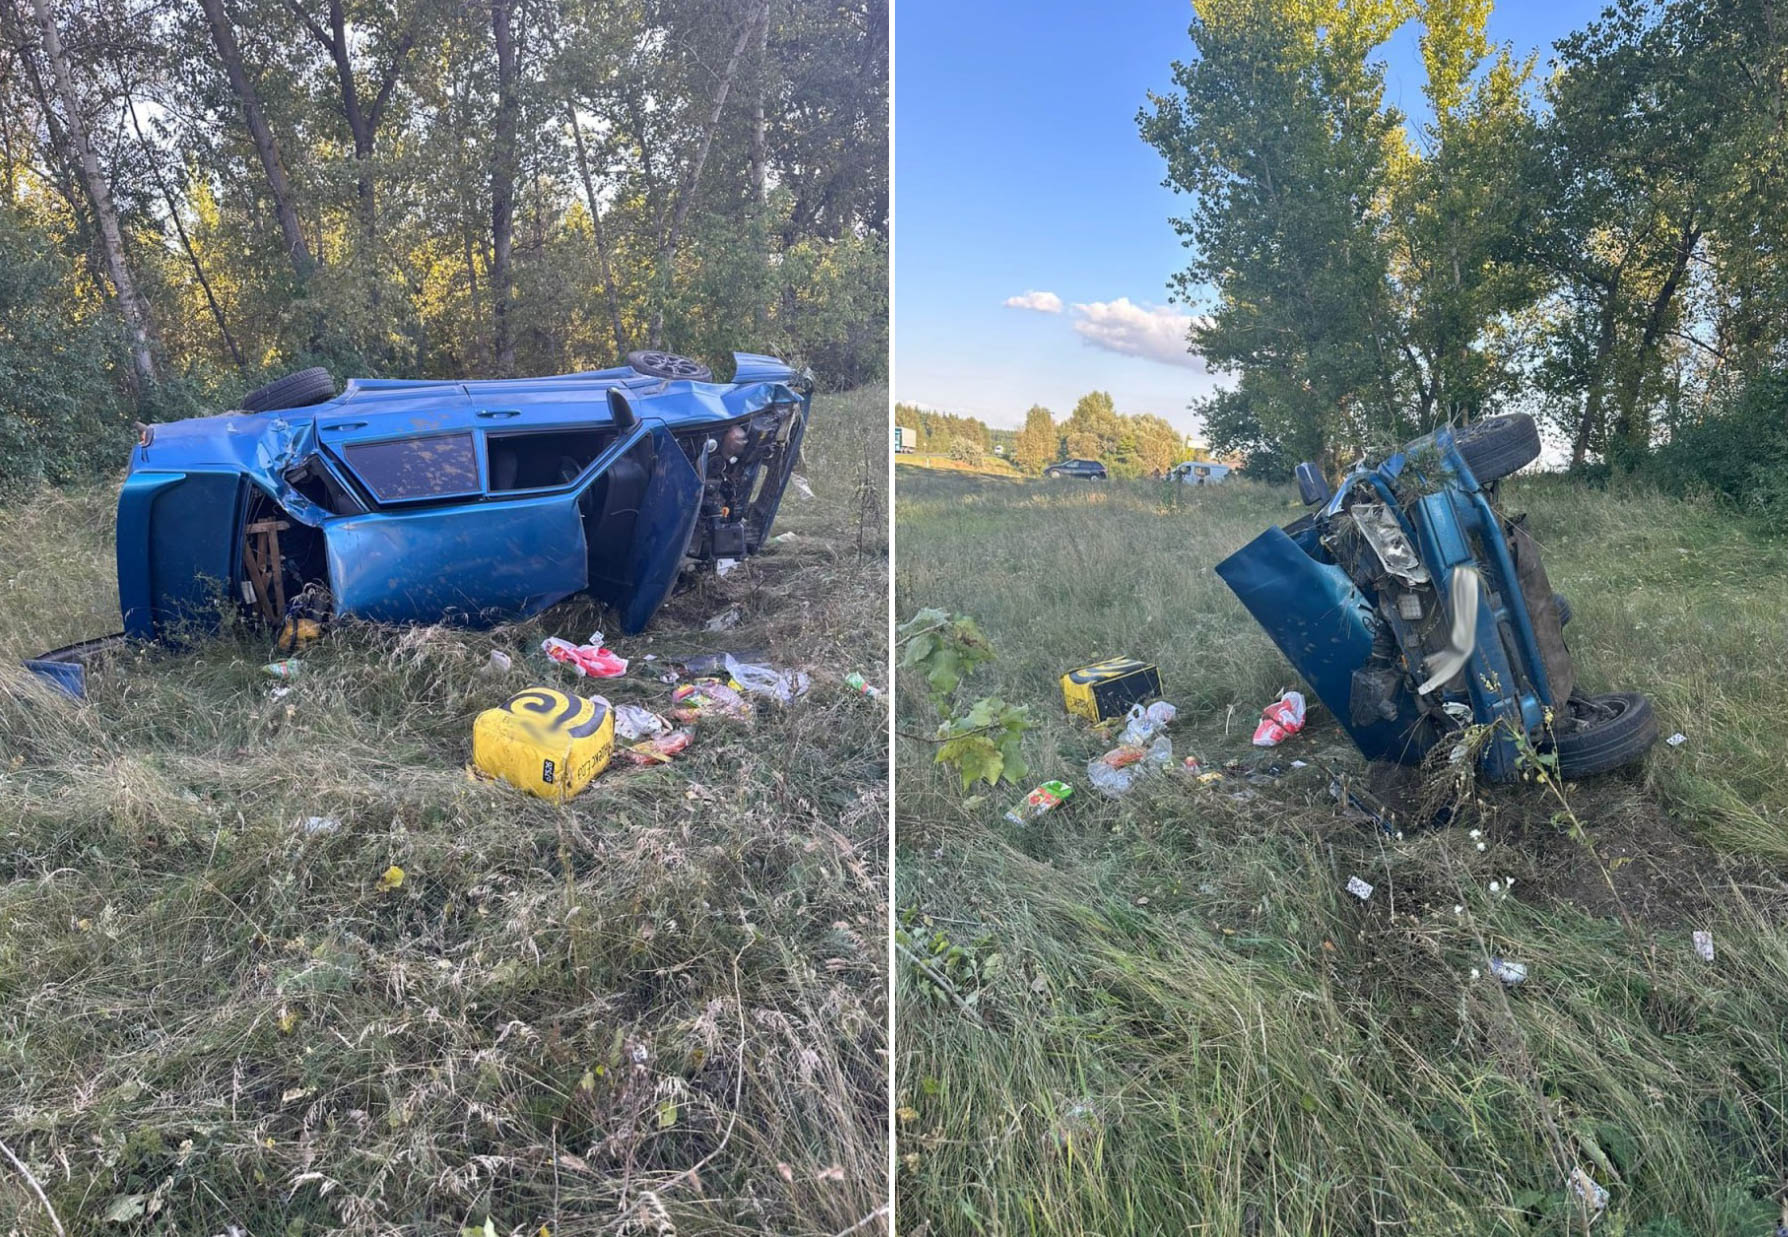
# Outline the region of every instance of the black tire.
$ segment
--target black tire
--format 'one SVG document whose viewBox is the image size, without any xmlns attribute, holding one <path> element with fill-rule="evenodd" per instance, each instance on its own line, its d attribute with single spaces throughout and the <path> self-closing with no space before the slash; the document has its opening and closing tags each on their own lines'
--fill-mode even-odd
<svg viewBox="0 0 1788 1237">
<path fill-rule="evenodd" d="M 706 382 L 712 380 L 712 373 L 709 368 L 692 359 L 665 352 L 652 350 L 637 350 L 628 353 L 626 359 L 629 366 L 642 375 L 664 379 Z"/>
<path fill-rule="evenodd" d="M 1455 444 L 1478 482 L 1484 485 L 1510 474 L 1538 458 L 1541 448 L 1537 427 L 1532 416 L 1521 412 L 1487 418 L 1454 432 Z"/>
<path fill-rule="evenodd" d="M 289 374 L 253 390 L 243 397 L 240 406 L 244 411 L 258 412 L 306 407 L 333 399 L 336 394 L 335 382 L 328 370 L 322 367 L 312 367 Z"/>
<path fill-rule="evenodd" d="M 1050 468 L 1045 470 L 1044 477 L 1050 479 L 1059 479 L 1062 475 L 1059 469 Z"/>
<path fill-rule="evenodd" d="M 1569 623 L 1573 613 L 1567 598 L 1561 593 L 1554 593 L 1553 598 L 1554 606 L 1561 628 Z"/>
<path fill-rule="evenodd" d="M 1565 779 L 1576 779 L 1605 773 L 1639 760 L 1657 740 L 1659 727 L 1648 698 L 1638 693 L 1614 693 L 1598 696 L 1573 698 L 1570 706 L 1578 719 L 1570 730 L 1555 736 L 1553 748 L 1558 760 L 1558 771 Z"/>
</svg>

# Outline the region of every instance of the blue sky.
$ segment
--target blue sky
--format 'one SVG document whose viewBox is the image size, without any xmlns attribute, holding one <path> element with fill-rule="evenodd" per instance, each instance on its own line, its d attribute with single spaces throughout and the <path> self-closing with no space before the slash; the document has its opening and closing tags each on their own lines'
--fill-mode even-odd
<svg viewBox="0 0 1788 1237">
<path fill-rule="evenodd" d="M 1157 412 L 1188 431 L 1197 427 L 1185 404 L 1218 383 L 1178 344 L 1187 307 L 1168 304 L 1167 280 L 1186 260 L 1169 220 L 1186 202 L 1161 185 L 1163 162 L 1138 134 L 1135 117 L 1149 90 L 1169 90 L 1171 61 L 1191 56 L 1186 0 L 1053 0 L 901 1 L 896 7 L 895 195 L 895 393 L 898 400 L 978 416 L 995 426 L 1016 426 L 1034 402 L 1063 417 L 1089 389 L 1110 390 L 1121 413 Z M 1543 74 L 1553 41 L 1597 16 L 1604 0 L 1502 0 L 1490 17 L 1490 39 L 1539 52 Z M 1422 73 L 1414 25 L 1402 29 L 1385 48 L 1388 99 L 1408 113 L 1422 110 Z M 1043 309 L 1006 307 L 1028 293 L 1031 303 Z"/>
</svg>

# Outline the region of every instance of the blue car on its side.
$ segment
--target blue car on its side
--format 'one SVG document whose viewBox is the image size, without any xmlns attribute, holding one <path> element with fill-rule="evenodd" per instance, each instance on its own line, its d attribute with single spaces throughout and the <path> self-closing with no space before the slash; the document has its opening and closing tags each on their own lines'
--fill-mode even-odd
<svg viewBox="0 0 1788 1237">
<path fill-rule="evenodd" d="M 751 555 L 766 541 L 799 451 L 810 407 L 811 380 L 771 357 L 737 353 L 731 382 L 715 382 L 706 368 L 684 358 L 657 352 L 630 354 L 628 366 L 559 376 L 497 381 L 354 380 L 338 395 L 326 370 L 303 371 L 251 394 L 243 411 L 144 427 L 118 502 L 117 537 L 119 590 L 126 636 L 148 639 L 215 625 L 228 606 L 280 626 L 297 610 L 318 618 L 349 615 L 385 622 L 488 624 L 525 618 L 584 590 L 618 610 L 623 631 L 639 632 L 670 593 L 683 566 Z"/>
<path fill-rule="evenodd" d="M 1490 728 L 1478 758 L 1485 775 L 1496 781 L 1517 777 L 1520 746 L 1556 756 L 1558 772 L 1569 779 L 1606 772 L 1642 758 L 1659 732 L 1649 701 L 1637 693 L 1583 694 L 1562 632 L 1570 611 L 1548 582 L 1537 544 L 1520 518 L 1505 515 L 1498 500 L 1498 480 L 1537 458 L 1541 445 L 1531 416 L 1514 414 L 1485 419 L 1462 429 L 1442 428 L 1376 464 L 1355 467 L 1332 493 L 1314 464 L 1298 466 L 1303 500 L 1320 508 L 1284 528 L 1271 528 L 1218 565 L 1219 573 L 1369 760 L 1414 764 L 1443 742 L 1451 748 L 1468 725 Z"/>
</svg>

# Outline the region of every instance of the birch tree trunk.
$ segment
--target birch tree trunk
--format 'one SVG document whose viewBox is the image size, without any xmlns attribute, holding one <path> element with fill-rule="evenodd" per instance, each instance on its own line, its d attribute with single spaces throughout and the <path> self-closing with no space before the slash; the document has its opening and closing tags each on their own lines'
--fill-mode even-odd
<svg viewBox="0 0 1788 1237">
<path fill-rule="evenodd" d="M 32 0 L 57 92 L 65 115 L 65 131 L 78 161 L 90 206 L 98 228 L 108 271 L 129 336 L 134 373 L 139 389 L 155 384 L 155 371 L 150 346 L 147 316 L 127 264 L 117 214 L 86 129 L 81 96 L 76 84 L 47 0 Z"/>
</svg>

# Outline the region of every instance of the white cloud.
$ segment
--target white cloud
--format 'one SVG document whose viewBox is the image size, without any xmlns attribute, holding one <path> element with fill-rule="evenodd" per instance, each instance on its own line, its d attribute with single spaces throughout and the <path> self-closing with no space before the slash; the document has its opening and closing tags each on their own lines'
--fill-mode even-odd
<svg viewBox="0 0 1788 1237">
<path fill-rule="evenodd" d="M 1022 295 L 1007 298 L 1004 303 L 1006 308 L 1022 309 L 1055 314 L 1062 313 L 1063 303 L 1060 297 L 1053 292 L 1043 291 L 1027 291 Z"/>
<path fill-rule="evenodd" d="M 1074 330 L 1090 343 L 1106 350 L 1202 371 L 1206 369 L 1203 358 L 1189 350 L 1188 333 L 1193 324 L 1204 320 L 1169 306 L 1142 306 L 1121 297 L 1111 302 L 1076 303 L 1073 308 L 1079 316 L 1074 323 Z"/>
</svg>

